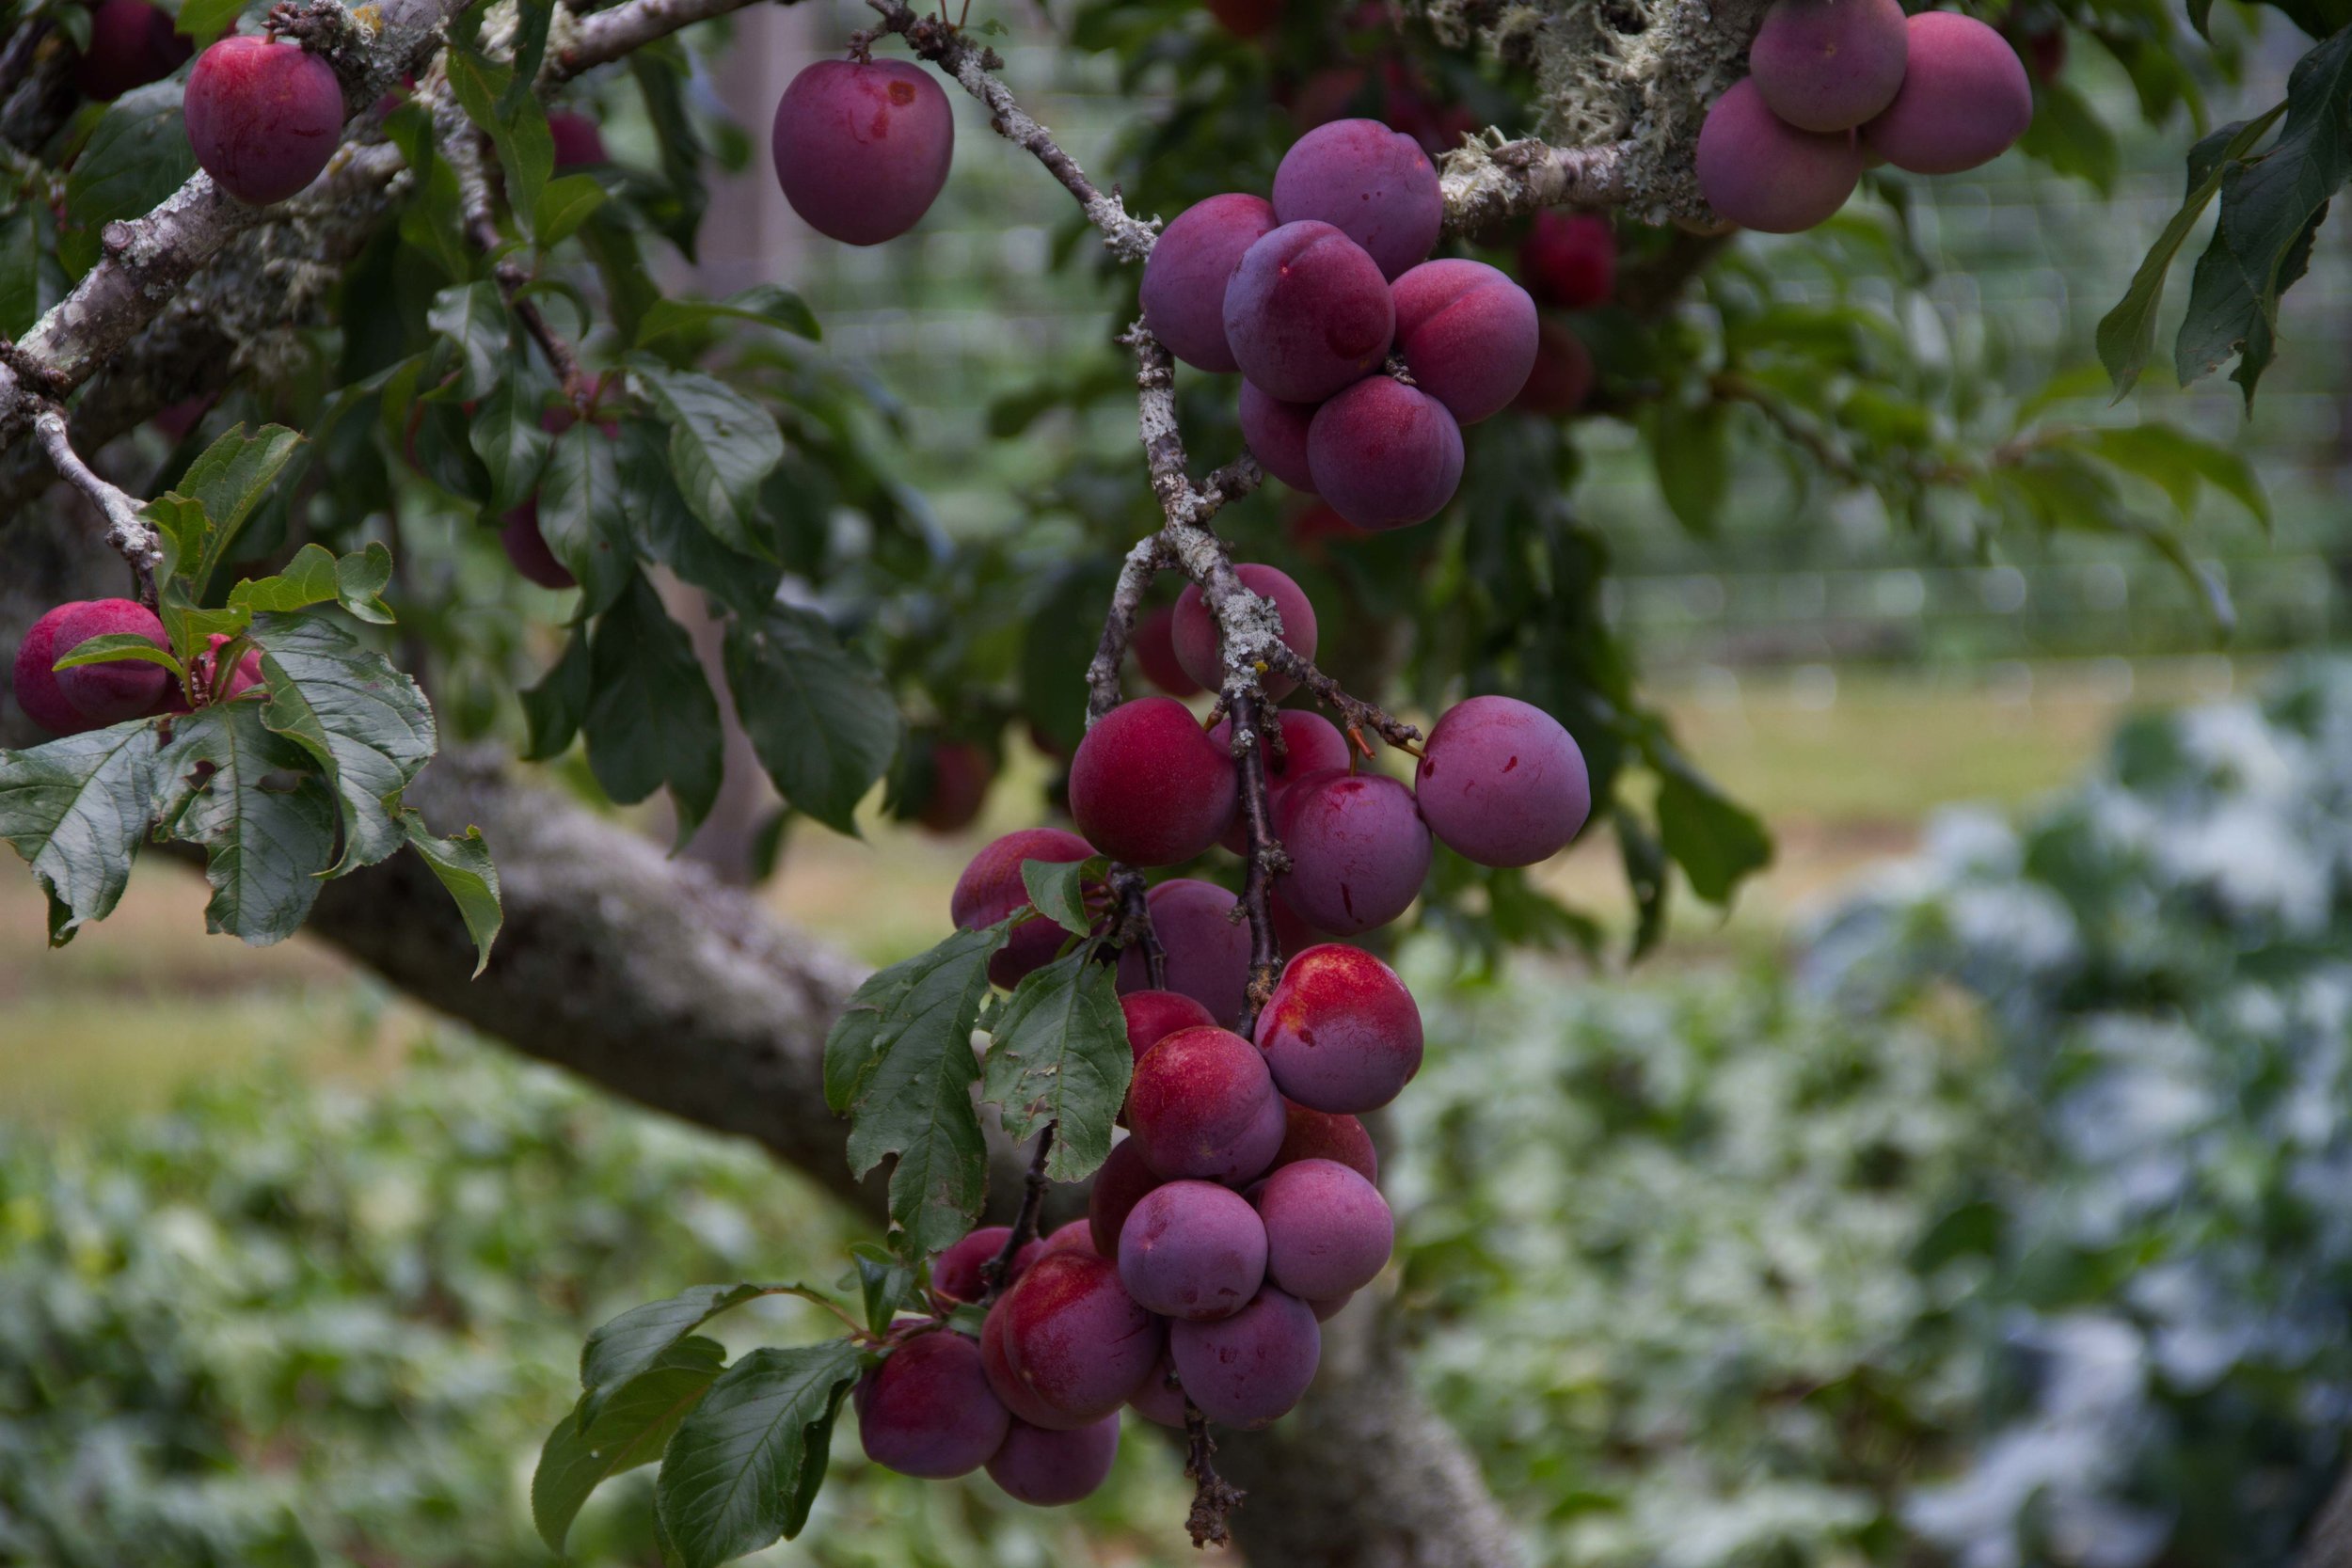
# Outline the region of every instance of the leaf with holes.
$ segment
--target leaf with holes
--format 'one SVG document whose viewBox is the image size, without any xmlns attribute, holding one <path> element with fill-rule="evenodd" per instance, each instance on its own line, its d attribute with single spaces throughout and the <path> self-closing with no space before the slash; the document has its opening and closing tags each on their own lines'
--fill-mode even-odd
<svg viewBox="0 0 2352 1568">
<path fill-rule="evenodd" d="M 23 856 L 49 899 L 49 942 L 61 946 L 86 922 L 103 919 L 118 903 L 151 819 L 159 726 L 144 720 L 62 738 L 23 751 L 0 751 L 0 835 Z"/>
<path fill-rule="evenodd" d="M 169 835 L 208 850 L 207 877 L 214 893 L 206 911 L 208 930 L 233 934 L 252 945 L 268 945 L 292 935 L 307 917 L 336 855 L 336 799 L 303 747 L 264 725 L 261 702 L 246 700 L 215 705 L 175 720 L 173 737 L 157 759 L 159 813 Z"/>
<path fill-rule="evenodd" d="M 1090 949 L 1084 946 L 1023 977 L 993 1026 L 983 1092 L 988 1101 L 1002 1107 L 1006 1134 L 1019 1142 L 1054 1124 L 1058 1132 L 1048 1153 L 1046 1175 L 1055 1181 L 1077 1181 L 1092 1174 L 1109 1154 L 1114 1120 L 1125 1099 L 1134 1060 L 1111 967 L 1096 961 Z"/>
</svg>

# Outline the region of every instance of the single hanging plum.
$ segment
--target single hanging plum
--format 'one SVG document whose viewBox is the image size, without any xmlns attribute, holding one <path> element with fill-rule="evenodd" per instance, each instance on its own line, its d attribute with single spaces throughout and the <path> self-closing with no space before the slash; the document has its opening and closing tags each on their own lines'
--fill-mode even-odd
<svg viewBox="0 0 2352 1568">
<path fill-rule="evenodd" d="M 342 88 L 331 66 L 298 45 L 258 37 L 231 36 L 215 42 L 196 60 L 183 95 L 183 126 L 199 164 L 221 189 L 240 202 L 260 207 L 282 200 L 305 189 L 326 166 L 339 143 L 345 112 Z"/>
<path fill-rule="evenodd" d="M 818 231 L 846 244 L 869 246 L 896 238 L 914 227 L 943 189 L 952 164 L 954 127 L 947 98 L 930 74 L 916 66 L 897 60 L 826 60 L 810 65 L 797 75 L 780 99 L 772 128 L 771 146 L 780 187 L 796 214 Z"/>
<path fill-rule="evenodd" d="M 1580 749 L 1565 728 L 1540 708 L 1510 697 L 1489 695 L 1471 698 L 1447 710 L 1432 729 L 1417 769 L 1415 791 L 1422 817 L 1438 840 L 1475 863 L 1499 867 L 1527 866 L 1547 860 L 1566 847 L 1586 821 L 1591 804 L 1589 773 Z"/>
</svg>

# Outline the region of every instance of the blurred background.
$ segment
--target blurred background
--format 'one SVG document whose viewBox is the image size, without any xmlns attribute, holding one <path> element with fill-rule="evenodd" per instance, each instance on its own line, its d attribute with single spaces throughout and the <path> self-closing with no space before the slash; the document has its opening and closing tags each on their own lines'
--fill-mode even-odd
<svg viewBox="0 0 2352 1568">
<path fill-rule="evenodd" d="M 1775 858 L 1725 913 L 1683 898 L 1655 953 L 1622 962 L 1631 898 L 1606 844 L 1580 845 L 1542 880 L 1613 935 L 1597 957 L 1538 953 L 1495 967 L 1432 928 L 1398 954 L 1431 1019 L 1429 1065 L 1388 1129 L 1401 1293 L 1429 1393 L 1464 1432 L 1542 1564 L 2210 1564 L 2292 1561 L 2352 1429 L 2352 663 L 2335 663 L 2352 561 L 2352 239 L 2327 226 L 2250 417 L 2231 384 L 2142 388 L 2143 410 L 2243 453 L 2268 492 L 2268 525 L 2216 497 L 2180 530 L 2196 564 L 2226 586 L 2235 624 L 2143 540 L 1979 530 L 1963 503 L 1919 529 L 1861 490 L 1826 497 L 1766 442 L 1735 443 L 1724 498 L 1700 529 L 1677 512 L 1633 424 L 1603 413 L 1576 421 L 1576 505 L 1611 560 L 1600 603 L 1688 752 L 1771 827 Z M 615 1310 L 705 1277 L 833 1277 L 856 1222 L 748 1148 L 636 1112 L 436 1022 L 305 940 L 259 953 L 202 936 L 198 880 L 150 865 L 116 916 L 53 954 L 27 879 L 0 879 L 0 1562 L 407 1566 L 543 1561 L 525 1496 L 540 1436 L 570 1401 L 580 1336 Z M 696 282 L 714 293 L 770 279 L 799 289 L 824 322 L 826 357 L 898 405 L 902 479 L 950 539 L 1020 529 L 1090 460 L 1136 490 L 1131 402 L 1032 416 L 1024 389 L 1122 373 L 1105 342 L 1133 309 L 1132 281 L 1068 266 L 1069 204 L 961 98 L 956 178 L 913 238 L 869 252 L 807 242 L 774 190 L 765 124 L 783 83 L 860 24 L 861 7 L 812 3 L 745 14 L 702 71 L 700 114 L 739 120 L 740 170 L 714 189 Z M 2147 130 L 2112 59 L 2079 49 L 2060 79 L 2114 131 L 2085 172 L 2010 155 L 1976 174 L 1913 183 L 1898 233 L 1927 265 L 1913 283 L 1875 221 L 1802 242 L 1741 241 L 1742 261 L 1794 298 L 1861 299 L 1977 391 L 1975 412 L 2106 407 L 2090 334 L 2178 200 L 2187 117 Z M 811 1528 L 758 1561 L 955 1567 L 1185 1562 L 1176 1455 L 1132 1442 L 1115 1485 L 1067 1514 L 1012 1509 L 978 1484 L 909 1483 L 865 1465 L 847 1433 Z M 1038 820 L 1054 767 L 1016 743 L 975 823 L 936 834 L 868 812 L 863 842 L 794 829 L 764 890 L 778 912 L 880 964 L 937 940 L 956 872 L 988 836 Z M 991 5 L 1008 81 L 1089 167 L 1126 167 L 1167 87 L 1075 41 L 1064 6 Z M 643 1471 L 597 1496 L 572 1537 L 580 1561 L 655 1562 Z M 2232 17 L 2244 76 L 2214 106 L 2274 103 L 2296 44 Z M 748 857 L 766 787 L 745 768 L 699 852 Z M 1279 560 L 1292 499 L 1268 493 L 1230 515 L 1235 538 Z M 654 157 L 631 96 L 596 101 L 615 163 Z"/>
</svg>

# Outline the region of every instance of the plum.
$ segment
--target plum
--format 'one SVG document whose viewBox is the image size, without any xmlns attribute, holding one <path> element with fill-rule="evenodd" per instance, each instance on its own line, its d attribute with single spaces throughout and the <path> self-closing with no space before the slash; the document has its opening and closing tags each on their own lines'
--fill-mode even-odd
<svg viewBox="0 0 2352 1568">
<path fill-rule="evenodd" d="M 1328 1113 L 1285 1100 L 1285 1136 L 1276 1154 L 1273 1170 L 1311 1158 L 1334 1162 L 1356 1171 L 1369 1181 L 1377 1181 L 1377 1153 L 1368 1132 L 1354 1115 Z"/>
<path fill-rule="evenodd" d="M 1259 239 L 1245 254 L 1225 296 L 1224 316 L 1227 339 L 1245 379 L 1269 396 L 1292 403 L 1313 404 L 1330 396 L 1375 370 L 1388 353 L 1393 330 L 1393 309 L 1387 279 L 1369 255 L 1337 228 L 1326 222 L 1287 223 Z"/>
<path fill-rule="evenodd" d="M 1217 624 L 1198 584 L 1187 584 L 1177 601 L 1172 630 L 1173 650 L 1186 673 L 1204 689 L 1221 691 L 1225 681 Z M 1281 641 L 1306 662 L 1312 662 L 1318 643 L 1318 626 L 1312 604 L 1293 578 L 1274 566 L 1252 562 L 1236 565 L 1235 574 L 1246 588 L 1274 603 L 1281 623 Z M 1278 700 L 1295 688 L 1295 680 L 1287 675 L 1269 672 L 1262 675 L 1259 683 L 1266 697 Z"/>
<path fill-rule="evenodd" d="M 1280 710 L 1278 721 L 1283 742 L 1279 760 L 1269 753 L 1265 759 L 1269 808 L 1277 811 L 1289 784 L 1313 773 L 1348 767 L 1353 757 L 1346 737 L 1323 716 L 1304 709 Z M 1246 827 L 1238 813 L 1221 842 L 1232 852 L 1244 855 L 1247 849 Z M 1223 749 L 1231 750 L 1231 720 L 1223 720 L 1210 733 L 1211 740 Z"/>
<path fill-rule="evenodd" d="M 588 116 L 575 111 L 556 110 L 546 116 L 554 149 L 554 168 L 560 170 L 604 164 L 609 160 L 597 123 Z"/>
<path fill-rule="evenodd" d="M 1216 842 L 1235 808 L 1236 784 L 1232 760 L 1214 746 L 1191 713 L 1172 697 L 1148 697 L 1124 703 L 1090 725 L 1077 750 L 1069 773 L 1070 810 L 1085 838 L 1111 858 L 1136 866 L 1168 865 L 1199 855 Z"/>
<path fill-rule="evenodd" d="M 1154 886 L 1147 895 L 1147 907 L 1165 953 L 1165 988 L 1195 1000 L 1209 1011 L 1213 1022 L 1229 1024 L 1238 1018 L 1244 1001 L 1249 964 L 1250 937 L 1247 924 L 1233 918 L 1236 895 L 1217 884 L 1196 879 L 1173 879 Z M 1139 949 L 1121 954 L 1118 981 L 1121 992 L 1137 992 L 1149 988 L 1148 969 Z"/>
<path fill-rule="evenodd" d="M 1283 795 L 1276 827 L 1293 863 L 1276 884 L 1293 910 L 1313 927 L 1341 936 L 1352 936 L 1389 923 L 1403 913 L 1418 895 L 1431 858 L 1430 837 L 1408 788 L 1387 776 L 1331 771 L 1298 780 Z"/>
<path fill-rule="evenodd" d="M 278 202 L 305 189 L 323 170 L 338 146 L 345 115 L 342 87 L 331 66 L 296 44 L 259 37 L 230 36 L 215 42 L 196 60 L 183 95 L 183 127 L 199 166 L 224 192 L 246 205 L 260 206 Z"/>
<path fill-rule="evenodd" d="M 60 736 L 98 728 L 147 716 L 173 690 L 171 673 L 162 667 L 143 660 L 113 660 L 56 671 L 54 664 L 91 639 L 111 635 L 139 636 L 159 648 L 169 647 L 164 627 L 153 612 L 135 601 L 115 598 L 72 602 L 54 608 L 34 623 L 19 650 L 13 673 L 19 705 L 41 727 Z"/>
<path fill-rule="evenodd" d="M 1359 380 L 1322 404 L 1310 426 L 1309 455 L 1316 491 L 1344 520 L 1359 529 L 1378 531 L 1407 527 L 1437 515 L 1453 498 L 1463 470 L 1464 451 L 1459 422 L 1437 398 L 1385 374 Z"/>
<path fill-rule="evenodd" d="M 1987 24 L 1953 11 L 1923 11 L 1907 22 L 1907 63 L 1900 87 L 1883 112 L 1861 127 L 1862 149 L 1902 169 L 1920 174 L 1947 174 L 1977 167 L 2007 150 L 2027 129 L 2033 115 L 2032 88 L 2022 61 L 2007 40 Z"/>
<path fill-rule="evenodd" d="M 920 1334 L 903 1343 L 859 1383 L 853 1397 L 862 1445 L 868 1459 L 900 1474 L 922 1479 L 949 1479 L 977 1470 L 1000 1450 L 1012 1418 L 987 1384 L 977 1342 L 962 1335 L 944 1330 Z"/>
<path fill-rule="evenodd" d="M 979 1227 L 932 1258 L 930 1266 L 932 1289 L 953 1300 L 977 1303 L 982 1300 L 986 1292 L 982 1271 L 985 1264 L 1000 1255 L 1011 1230 L 1008 1226 Z M 1041 1252 L 1043 1243 L 1035 1239 L 1017 1251 L 1003 1283 L 1008 1286 L 1020 1277 Z"/>
<path fill-rule="evenodd" d="M 1172 640 L 1173 608 L 1162 607 L 1139 614 L 1129 641 L 1138 667 L 1146 679 L 1171 697 L 1185 698 L 1200 694 L 1203 689 L 1184 670 L 1175 656 Z"/>
<path fill-rule="evenodd" d="M 1468 260 L 1441 260 L 1421 263 L 1399 277 L 1394 282 L 1395 346 L 1419 389 L 1444 404 L 1459 424 L 1473 424 L 1502 411 L 1519 394 L 1534 364 L 1539 328 L 1534 301 L 1521 287 L 1494 267 Z"/>
<path fill-rule="evenodd" d="M 75 87 L 87 98 L 109 102 L 136 87 L 167 77 L 194 53 L 191 41 L 177 32 L 172 14 L 144 0 L 103 0 L 90 10 L 90 40 L 74 66 Z"/>
<path fill-rule="evenodd" d="M 501 533 L 501 543 L 511 563 L 525 580 L 549 590 L 565 590 L 579 586 L 576 577 L 554 554 L 543 533 L 538 515 L 537 500 L 535 495 L 506 515 Z"/>
<path fill-rule="evenodd" d="M 1557 418 L 1579 412 L 1592 396 L 1597 375 L 1589 348 L 1574 331 L 1554 320 L 1540 321 L 1535 362 L 1517 402 L 1519 408 L 1543 416 Z"/>
<path fill-rule="evenodd" d="M 1242 1182 L 1258 1176 L 1269 1166 L 1285 1132 L 1282 1103 L 1263 1053 L 1248 1040 L 1220 1027 L 1198 1027 L 1171 1033 L 1135 1065 L 1127 1106 L 1130 1126 L 1150 1168 L 1162 1178 Z"/>
<path fill-rule="evenodd" d="M 1067 1248 L 1044 1253 L 993 1306 L 984 1321 L 981 1344 L 983 1365 L 991 1386 L 1013 1415 L 1033 1425 L 1062 1431 L 1088 1425 L 1116 1411 L 1138 1386 L 1162 1352 L 1164 1325 L 1127 1294 L 1114 1263 L 1089 1251 Z"/>
<path fill-rule="evenodd" d="M 1547 860 L 1567 846 L 1585 823 L 1592 803 L 1587 766 L 1573 736 L 1543 709 L 1506 696 L 1473 697 L 1446 710 L 1430 733 L 1416 772 L 1415 790 L 1422 816 L 1438 840 L 1475 863 L 1502 867 L 1526 866 Z"/>
<path fill-rule="evenodd" d="M 1176 358 L 1200 370 L 1230 373 L 1239 367 L 1225 332 L 1224 303 L 1228 287 L 1248 248 L 1277 226 L 1271 206 L 1260 197 L 1228 193 L 1207 198 L 1186 209 L 1162 232 L 1146 263 L 1139 293 L 1144 325 Z"/>
<path fill-rule="evenodd" d="M 1813 228 L 1836 214 L 1853 191 L 1863 168 L 1863 156 L 1851 133 L 1823 134 L 1800 130 L 1776 118 L 1766 105 L 1752 77 L 1734 84 L 1710 106 L 1696 144 L 1695 167 L 1702 193 L 1722 219 L 1764 232 L 1788 233 Z"/>
<path fill-rule="evenodd" d="M 1375 1187 L 1358 1171 L 1329 1160 L 1310 1159 L 1279 1167 L 1269 1175 L 1254 1200 L 1266 1240 L 1266 1277 L 1285 1291 L 1310 1301 L 1343 1299 L 1372 1281 L 1388 1262 L 1395 1240 L 1393 1215 Z"/>
<path fill-rule="evenodd" d="M 979 849 L 961 875 L 951 895 L 951 920 L 959 928 L 974 929 L 992 925 L 1029 902 L 1022 869 L 1024 861 L 1068 863 L 1091 859 L 1096 848 L 1076 834 L 1058 829 L 1034 828 L 1005 834 Z M 1032 917 L 1015 926 L 1005 947 L 989 960 L 991 983 L 1009 990 L 1026 974 L 1053 960 L 1069 933 L 1049 918 Z"/>
<path fill-rule="evenodd" d="M 937 834 L 954 833 L 969 826 L 978 816 L 994 774 L 994 765 L 983 749 L 969 741 L 950 739 L 936 742 L 930 749 L 930 788 L 914 820 L 924 829 Z"/>
<path fill-rule="evenodd" d="M 1437 242 L 1444 215 L 1438 175 L 1427 150 L 1413 138 L 1369 119 L 1332 120 L 1307 133 L 1292 145 L 1278 166 L 1273 187 L 1273 207 L 1278 222 L 1287 226 L 1311 220 L 1336 227 L 1370 255 L 1384 277 L 1393 279 L 1426 257 Z"/>
<path fill-rule="evenodd" d="M 1766 107 L 1786 123 L 1804 131 L 1833 134 L 1857 127 L 1888 106 L 1906 78 L 1906 20 L 1899 0 L 1776 0 L 1765 13 L 1750 49 L 1750 74 Z"/>
<path fill-rule="evenodd" d="M 1133 1136 L 1118 1143 L 1095 1176 L 1089 1196 L 1089 1226 L 1094 1250 L 1099 1256 L 1116 1259 L 1121 1228 L 1134 1207 L 1162 1180 L 1144 1159 L 1141 1146 Z"/>
<path fill-rule="evenodd" d="M 1308 435 L 1316 404 L 1278 400 L 1245 379 L 1238 398 L 1239 424 L 1245 440 L 1265 472 L 1295 489 L 1312 495 L 1313 482 L 1308 457 Z"/>
<path fill-rule="evenodd" d="M 1389 1104 L 1418 1071 L 1423 1053 L 1423 1029 L 1416 1002 L 1396 974 L 1374 955 L 1345 944 L 1330 943 L 1309 948 L 1291 958 L 1258 1022 L 1254 1034 L 1279 1090 L 1287 1099 L 1314 1111 L 1352 1116 Z"/>
<path fill-rule="evenodd" d="M 892 60 L 823 60 L 797 73 L 778 103 L 771 137 L 780 189 L 797 214 L 818 231 L 848 245 L 871 245 L 896 238 L 914 227 L 945 186 L 952 162 L 955 125 L 946 97 L 930 72 L 909 63 Z"/>
<path fill-rule="evenodd" d="M 1320 1332 L 1313 1311 L 1303 1302 L 1268 1284 L 1237 1313 L 1216 1321 L 1172 1323 L 1168 1332 L 1169 1356 L 1186 1395 L 1208 1418 L 1226 1425 L 1247 1430 L 1264 1427 L 1295 1407 L 1311 1382 L 1319 1360 Z"/>
<path fill-rule="evenodd" d="M 987 1474 L 1003 1491 L 1017 1500 L 1036 1506 L 1059 1506 L 1077 1501 L 1098 1489 L 1115 1463 L 1120 1438 L 1120 1421 L 1115 1411 L 1096 1421 L 1070 1430 L 1052 1430 L 1014 1418 L 1001 1448 L 986 1464 Z"/>
<path fill-rule="evenodd" d="M 1252 1298 L 1265 1276 L 1268 1232 L 1256 1209 L 1230 1188 L 1199 1180 L 1178 1180 L 1158 1186 L 1140 1198 L 1122 1226 L 1117 1254 L 1120 1277 L 1130 1295 L 1148 1309 L 1171 1318 L 1193 1321 L 1231 1316 Z M 1307 1231 L 1293 1223 L 1301 1237 L 1323 1242 L 1323 1233 Z"/>
<path fill-rule="evenodd" d="M 1217 1020 L 1202 1003 L 1188 995 L 1163 990 L 1139 990 L 1120 996 L 1120 1003 L 1132 1053 L 1136 1060 L 1168 1034 L 1182 1028 L 1216 1024 Z"/>
<path fill-rule="evenodd" d="M 1541 302 L 1572 309 L 1586 309 L 1605 302 L 1613 291 L 1616 253 L 1614 232 L 1608 219 L 1597 214 L 1547 210 L 1536 214 L 1518 253 L 1521 281 Z"/>
</svg>

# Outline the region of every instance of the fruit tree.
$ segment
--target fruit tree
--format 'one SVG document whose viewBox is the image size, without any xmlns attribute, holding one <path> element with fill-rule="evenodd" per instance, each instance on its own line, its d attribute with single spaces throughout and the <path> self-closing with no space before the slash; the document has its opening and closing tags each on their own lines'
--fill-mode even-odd
<svg viewBox="0 0 2352 1568">
<path fill-rule="evenodd" d="M 649 1463 L 667 1552 L 702 1568 L 802 1529 L 845 1403 L 873 1461 L 916 1478 L 974 1474 L 1039 1507 L 1084 1497 L 1126 1438 L 1164 1426 L 1197 1488 L 1187 1528 L 1270 1563 L 1510 1564 L 1513 1534 L 1464 1449 L 1417 1398 L 1384 1278 L 1396 1222 L 1378 1185 L 1379 1111 L 1410 1090 L 1424 1048 L 1420 1006 L 1388 959 L 1405 925 L 1442 928 L 1470 954 L 1614 940 L 1532 873 L 1584 839 L 1612 841 L 1633 895 L 1632 952 L 1656 943 L 1673 881 L 1719 905 L 1770 855 L 1762 826 L 1677 746 L 1601 605 L 1608 556 L 1573 504 L 1583 436 L 1605 421 L 1639 435 L 1671 512 L 1703 536 L 1725 505 L 1734 439 L 1780 453 L 1808 500 L 1865 491 L 1926 531 L 2086 530 L 2142 539 L 2228 610 L 2181 535 L 2206 491 L 2265 514 L 2240 457 L 2153 419 L 2058 416 L 2059 397 L 1998 397 L 1907 325 L 1933 306 L 1903 218 L 1915 192 L 2009 153 L 2101 182 L 2115 142 L 2064 71 L 2070 37 L 2098 44 L 2159 135 L 2194 123 L 2185 201 L 2134 277 L 2074 281 L 2119 297 L 2095 343 L 2119 398 L 2151 357 L 2167 273 L 2207 208 L 2219 208 L 2173 346 L 2183 382 L 2234 363 L 2247 398 L 2280 350 L 2280 307 L 2352 161 L 2352 13 L 2342 0 L 2279 0 L 2309 42 L 2277 101 L 2205 134 L 2209 96 L 2237 90 L 2248 21 L 2148 0 L 2002 0 L 1907 13 L 1896 0 L 1333 3 L 1074 0 L 1052 19 L 1139 89 L 1114 171 L 1085 168 L 1028 110 L 992 19 L 878 0 L 774 103 L 768 146 L 782 196 L 827 245 L 902 244 L 971 160 L 1003 159 L 1072 198 L 1063 264 L 1128 290 L 1095 356 L 994 414 L 1009 442 L 1047 410 L 1121 409 L 1117 465 L 1082 451 L 1014 530 L 950 540 L 904 487 L 885 404 L 815 347 L 823 325 L 782 277 L 714 300 L 682 289 L 718 166 L 749 151 L 695 83 L 747 0 L 20 1 L 0 45 L 0 553 L 13 702 L 1 714 L 0 832 L 30 865 L 59 944 L 114 909 L 141 853 L 201 867 L 211 928 L 262 944 L 309 928 L 425 1003 L 644 1103 L 761 1142 L 878 1222 L 838 1286 L 691 1282 L 590 1338 L 579 1403 L 547 1437 L 532 1502 L 551 1547 L 604 1478 Z M 865 977 L 691 858 L 670 858 L 602 809 L 662 797 L 683 847 L 719 802 L 732 725 L 792 816 L 844 833 L 877 784 L 888 816 L 944 833 L 970 826 L 1015 739 L 1056 758 L 1057 815 L 977 848 L 923 954 Z M 823 1301 L 841 1334 L 726 1356 L 706 1322 L 778 1291 Z"/>
</svg>

